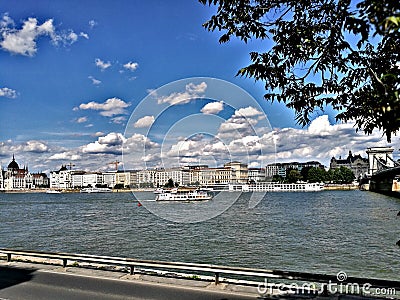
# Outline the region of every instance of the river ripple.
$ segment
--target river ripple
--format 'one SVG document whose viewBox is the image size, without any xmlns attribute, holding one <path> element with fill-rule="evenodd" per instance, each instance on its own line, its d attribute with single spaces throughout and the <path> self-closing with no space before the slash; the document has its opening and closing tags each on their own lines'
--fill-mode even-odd
<svg viewBox="0 0 400 300">
<path fill-rule="evenodd" d="M 190 224 L 168 221 L 149 212 L 145 206 L 138 207 L 132 193 L 89 194 L 0 194 L 0 247 L 7 248 L 85 253 L 148 259 L 194 262 L 335 274 L 343 270 L 350 276 L 359 276 L 394 279 L 399 279 L 400 269 L 400 248 L 395 245 L 400 238 L 400 217 L 395 216 L 400 209 L 400 200 L 374 193 L 357 191 L 325 191 L 314 193 L 268 193 L 255 208 L 249 208 L 249 194 L 242 194 L 238 200 L 222 214 L 207 221 Z M 177 214 L 190 213 L 195 204 L 153 203 Z M 139 198 L 148 199 L 155 196 L 148 193 L 135 193 Z M 230 198 L 233 194 L 225 193 L 223 197 Z"/>
</svg>

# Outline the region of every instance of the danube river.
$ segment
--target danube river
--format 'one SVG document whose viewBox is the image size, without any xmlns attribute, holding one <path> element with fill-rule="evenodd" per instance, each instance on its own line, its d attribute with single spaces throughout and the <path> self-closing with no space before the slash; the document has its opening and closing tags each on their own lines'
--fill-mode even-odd
<svg viewBox="0 0 400 300">
<path fill-rule="evenodd" d="M 163 203 L 153 202 L 151 207 L 145 204 L 139 206 L 132 193 L 91 194 L 0 194 L 0 247 L 30 250 L 42 250 L 83 253 L 149 259 L 192 262 L 335 274 L 342 270 L 351 276 L 399 279 L 400 269 L 400 248 L 395 244 L 400 238 L 400 217 L 396 216 L 400 209 L 400 200 L 375 193 L 358 191 L 324 191 L 312 193 L 269 193 L 253 208 L 249 207 L 249 193 L 242 194 L 225 212 L 205 221 L 194 223 L 180 223 L 162 218 L 148 210 L 167 211 L 180 215 L 189 215 L 193 210 L 200 211 L 204 208 L 201 203 Z M 218 206 L 217 200 L 230 199 L 236 194 L 225 192 L 208 204 Z M 150 193 L 134 193 L 138 198 L 148 200 L 155 197 Z"/>
</svg>

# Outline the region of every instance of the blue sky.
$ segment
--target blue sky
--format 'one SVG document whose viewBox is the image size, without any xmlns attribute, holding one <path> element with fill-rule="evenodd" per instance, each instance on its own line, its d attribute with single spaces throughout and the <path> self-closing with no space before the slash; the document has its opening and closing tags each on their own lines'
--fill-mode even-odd
<svg viewBox="0 0 400 300">
<path fill-rule="evenodd" d="M 7 165 L 14 152 L 19 164 L 28 164 L 32 171 L 48 171 L 57 169 L 63 164 L 73 162 L 77 169 L 103 170 L 112 169 L 108 162 L 120 160 L 129 168 L 140 168 L 145 161 L 147 166 L 170 166 L 200 162 L 216 165 L 234 159 L 245 161 L 254 166 L 279 161 L 317 159 L 326 164 L 332 156 L 346 155 L 349 150 L 363 155 L 367 146 L 386 145 L 379 132 L 369 136 L 355 133 L 353 124 L 334 124 L 334 114 L 319 113 L 309 128 L 301 128 L 294 123 L 294 113 L 283 105 L 266 103 L 263 99 L 263 83 L 235 76 L 237 71 L 250 62 L 248 52 L 268 48 L 268 41 L 254 41 L 247 44 L 235 40 L 223 45 L 218 43 L 219 32 L 207 32 L 201 25 L 215 12 L 215 8 L 204 6 L 194 0 L 170 1 L 15 1 L 0 1 L 0 164 Z M 151 145 L 153 151 L 143 153 L 143 145 Z M 189 101 L 175 102 L 179 97 L 189 97 Z M 243 99 L 233 100 L 242 89 Z M 241 129 L 228 134 L 233 125 Z M 161 107 L 169 112 L 160 115 Z"/>
</svg>

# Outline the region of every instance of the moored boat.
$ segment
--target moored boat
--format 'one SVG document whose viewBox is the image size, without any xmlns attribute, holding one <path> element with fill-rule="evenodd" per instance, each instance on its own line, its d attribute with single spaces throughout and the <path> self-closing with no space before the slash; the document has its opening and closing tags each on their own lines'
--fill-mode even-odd
<svg viewBox="0 0 400 300">
<path fill-rule="evenodd" d="M 112 192 L 112 189 L 108 188 L 98 188 L 94 187 L 96 188 L 84 188 L 80 190 L 80 193 L 107 193 Z"/>
<path fill-rule="evenodd" d="M 296 183 L 289 183 L 267 182 L 259 182 L 255 184 L 229 184 L 229 191 L 255 192 L 315 192 L 324 190 L 324 183 L 306 183 L 302 182 Z"/>
<path fill-rule="evenodd" d="M 158 201 L 205 201 L 210 200 L 214 197 L 212 195 L 207 192 L 209 191 L 199 189 L 181 188 L 174 188 L 172 189 L 164 190 L 160 193 L 156 194 L 156 196 L 155 200 Z"/>
<path fill-rule="evenodd" d="M 55 190 L 50 189 L 46 190 L 46 193 L 49 194 L 61 194 L 62 193 L 61 190 Z"/>
</svg>

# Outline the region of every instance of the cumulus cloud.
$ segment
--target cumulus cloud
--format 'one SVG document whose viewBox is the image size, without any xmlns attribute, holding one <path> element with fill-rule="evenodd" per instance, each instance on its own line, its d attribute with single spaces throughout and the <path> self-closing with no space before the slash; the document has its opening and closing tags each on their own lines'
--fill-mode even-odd
<svg viewBox="0 0 400 300">
<path fill-rule="evenodd" d="M 88 118 L 87 120 L 87 117 L 81 117 L 77 119 L 76 122 L 77 123 L 83 123 L 87 122 Z"/>
<path fill-rule="evenodd" d="M 92 76 L 88 76 L 88 77 L 92 82 L 93 85 L 98 85 L 102 83 L 101 81 L 97 79 Z"/>
<path fill-rule="evenodd" d="M 218 101 L 220 102 L 211 102 L 205 105 L 201 110 L 202 113 L 207 114 L 217 114 L 224 109 L 224 105 L 223 101 Z"/>
<path fill-rule="evenodd" d="M 224 139 L 230 139 L 234 138 L 238 136 L 241 137 L 250 135 L 251 136 L 255 134 L 255 126 L 259 123 L 260 117 L 264 116 L 263 112 L 260 111 L 253 107 L 249 107 L 237 109 L 231 117 L 223 122 L 220 126 L 218 132 L 218 137 Z"/>
<path fill-rule="evenodd" d="M 116 115 L 126 114 L 127 113 L 125 109 L 130 106 L 130 104 L 118 98 L 114 97 L 114 98 L 107 99 L 104 103 L 100 103 L 92 101 L 92 102 L 87 103 L 83 103 L 79 105 L 79 109 L 84 110 L 93 110 L 100 111 L 100 115 L 108 117 L 112 117 Z M 73 110 L 77 110 L 75 107 Z"/>
<path fill-rule="evenodd" d="M 44 142 L 33 140 L 29 141 L 27 141 L 23 146 L 23 151 L 30 152 L 41 153 L 46 152 L 49 150 L 48 146 Z"/>
<path fill-rule="evenodd" d="M 52 155 L 47 159 L 51 160 L 70 161 L 76 161 L 81 159 L 82 157 L 72 151 L 63 151 L 65 152 L 56 153 Z"/>
<path fill-rule="evenodd" d="M 11 98 L 13 99 L 17 97 L 17 92 L 14 90 L 7 87 L 2 87 L 4 88 L 0 88 L 0 97 L 4 97 Z"/>
<path fill-rule="evenodd" d="M 0 23 L 0 30 L 1 36 L 0 47 L 4 50 L 16 54 L 27 56 L 34 56 L 37 52 L 37 40 L 42 36 L 48 36 L 54 45 L 70 45 L 78 40 L 78 35 L 71 29 L 64 31 L 57 31 L 53 24 L 53 19 L 48 19 L 40 25 L 36 18 L 32 17 L 29 18 L 23 22 L 22 29 L 15 28 L 15 22 L 7 15 L 3 15 L 2 21 Z"/>
<path fill-rule="evenodd" d="M 125 64 L 124 63 L 123 67 L 128 70 L 133 71 L 135 71 L 138 67 L 139 66 L 138 63 L 134 62 L 129 62 Z"/>
<path fill-rule="evenodd" d="M 112 65 L 110 61 L 106 62 L 101 60 L 102 59 L 96 58 L 95 61 L 95 65 L 101 69 L 103 71 L 110 67 L 112 66 L 110 65 Z"/>
<path fill-rule="evenodd" d="M 105 136 L 99 137 L 97 141 L 88 144 L 82 147 L 82 149 L 81 149 L 83 153 L 90 153 L 94 154 L 98 153 L 119 154 L 123 153 L 122 152 L 122 145 L 126 140 L 124 136 L 120 133 L 111 132 Z"/>
<path fill-rule="evenodd" d="M 207 85 L 205 82 L 201 82 L 201 83 L 197 85 L 193 83 L 190 83 L 185 86 L 185 91 L 181 92 L 176 92 L 169 94 L 171 95 L 163 96 L 159 96 L 157 99 L 158 104 L 168 103 L 171 105 L 184 104 L 188 103 L 194 99 L 199 98 L 203 95 L 207 87 Z"/>
<path fill-rule="evenodd" d="M 147 128 L 151 126 L 154 122 L 155 120 L 154 116 L 145 116 L 141 118 L 134 123 L 134 127 L 137 128 Z"/>
</svg>

